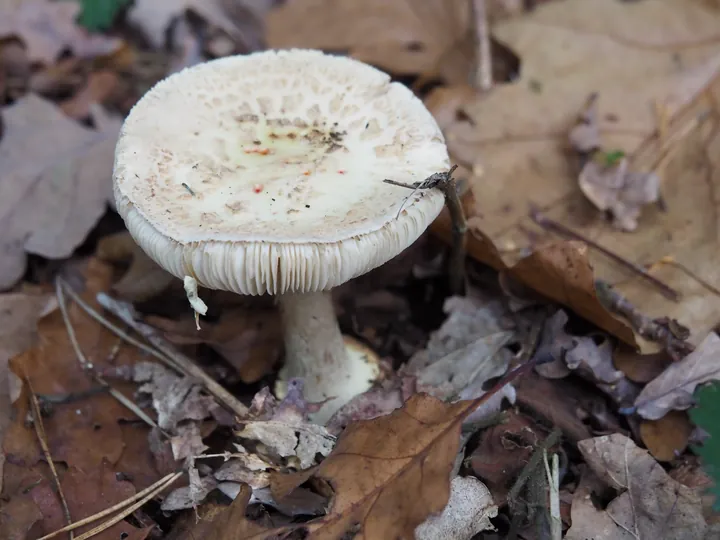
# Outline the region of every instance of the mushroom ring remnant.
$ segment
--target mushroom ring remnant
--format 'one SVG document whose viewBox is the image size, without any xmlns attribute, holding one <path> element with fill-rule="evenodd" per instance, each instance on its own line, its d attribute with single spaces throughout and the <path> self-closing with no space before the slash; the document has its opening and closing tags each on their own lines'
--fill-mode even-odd
<svg viewBox="0 0 720 540">
<path fill-rule="evenodd" d="M 367 389 L 378 374 L 378 366 L 363 355 L 347 354 L 327 290 L 383 264 L 412 244 L 438 215 L 444 203 L 442 192 L 433 189 L 416 193 L 398 215 L 408 191 L 383 182 L 386 177 L 412 184 L 450 166 L 443 135 L 433 117 L 411 91 L 380 71 L 359 61 L 308 50 L 287 50 L 228 57 L 193 66 L 160 81 L 135 105 L 124 123 L 116 149 L 113 179 L 117 207 L 135 241 L 161 266 L 178 278 L 193 277 L 200 286 L 251 295 L 276 294 L 282 312 L 287 356 L 281 378 L 304 377 L 307 398 L 316 402 L 331 398 L 314 418 L 322 422 L 351 398 Z"/>
</svg>

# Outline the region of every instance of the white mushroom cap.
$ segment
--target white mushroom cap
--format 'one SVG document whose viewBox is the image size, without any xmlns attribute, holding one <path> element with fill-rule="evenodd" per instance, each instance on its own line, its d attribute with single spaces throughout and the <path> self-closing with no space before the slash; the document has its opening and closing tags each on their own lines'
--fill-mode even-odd
<svg viewBox="0 0 720 540">
<path fill-rule="evenodd" d="M 413 243 L 442 210 L 443 194 L 435 189 L 418 191 L 406 201 L 412 191 L 382 182 L 387 178 L 406 183 L 420 182 L 433 173 L 449 169 L 449 161 L 442 132 L 420 100 L 401 84 L 391 82 L 388 75 L 359 61 L 308 50 L 288 50 L 222 58 L 183 70 L 158 83 L 137 103 L 126 119 L 116 148 L 114 186 L 117 207 L 134 239 L 155 261 L 177 277 L 192 276 L 205 287 L 250 294 L 325 291 L 385 263 Z"/>
</svg>

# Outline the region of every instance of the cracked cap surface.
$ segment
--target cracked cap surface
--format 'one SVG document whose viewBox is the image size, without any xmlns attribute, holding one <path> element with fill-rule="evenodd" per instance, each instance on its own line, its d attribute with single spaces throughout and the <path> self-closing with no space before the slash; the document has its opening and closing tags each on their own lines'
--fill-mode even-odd
<svg viewBox="0 0 720 540">
<path fill-rule="evenodd" d="M 136 104 L 125 122 L 115 152 L 114 187 L 117 206 L 135 240 L 159 264 L 177 277 L 194 276 L 202 286 L 252 294 L 327 290 L 386 262 L 414 242 L 443 208 L 443 195 L 437 190 L 418 191 L 405 203 L 409 190 L 382 182 L 386 178 L 412 184 L 450 166 L 443 136 L 433 117 L 411 91 L 375 68 L 349 58 L 326 55 L 316 50 L 268 51 L 224 58 L 188 68 L 158 83 Z"/>
</svg>

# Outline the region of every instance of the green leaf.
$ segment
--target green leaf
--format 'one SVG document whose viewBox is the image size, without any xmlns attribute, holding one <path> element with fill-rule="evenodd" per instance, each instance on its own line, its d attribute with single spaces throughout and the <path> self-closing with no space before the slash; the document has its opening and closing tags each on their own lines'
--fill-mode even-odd
<svg viewBox="0 0 720 540">
<path fill-rule="evenodd" d="M 621 159 L 625 157 L 625 153 L 621 150 L 615 150 L 609 151 L 604 153 L 605 163 L 607 167 L 612 166 L 618 163 Z"/>
<path fill-rule="evenodd" d="M 701 445 L 694 445 L 691 449 L 701 457 L 705 471 L 712 478 L 714 485 L 711 491 L 715 496 L 714 511 L 720 511 L 720 424 L 718 420 L 720 416 L 720 383 L 715 382 L 698 387 L 694 394 L 696 406 L 689 411 L 691 420 L 710 435 Z"/>
<path fill-rule="evenodd" d="M 93 31 L 97 31 L 106 30 L 111 27 L 120 10 L 132 0 L 79 0 L 81 7 L 81 12 L 78 19 L 79 24 L 88 30 Z"/>
</svg>

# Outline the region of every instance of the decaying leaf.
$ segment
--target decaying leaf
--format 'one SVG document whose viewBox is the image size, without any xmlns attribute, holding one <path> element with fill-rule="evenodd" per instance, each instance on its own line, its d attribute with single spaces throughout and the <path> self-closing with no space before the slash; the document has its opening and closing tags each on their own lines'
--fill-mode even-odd
<svg viewBox="0 0 720 540">
<path fill-rule="evenodd" d="M 547 433 L 529 418 L 513 411 L 507 411 L 499 423 L 486 429 L 482 433 L 477 447 L 467 461 L 475 474 L 484 481 L 493 494 L 493 498 L 500 504 L 504 503 L 508 492 L 517 479 L 518 475 L 526 465 L 532 454 L 545 437 Z"/>
<path fill-rule="evenodd" d="M 638 225 L 638 220 L 642 207 L 649 204 L 658 202 L 660 198 L 660 177 L 653 172 L 647 173 L 629 170 L 629 162 L 627 158 L 621 158 L 618 163 L 609 164 L 601 162 L 607 157 L 603 154 L 598 158 L 590 160 L 583 166 L 579 178 L 579 186 L 587 198 L 601 211 L 611 212 L 613 225 L 624 231 L 634 231 Z"/>
<path fill-rule="evenodd" d="M 291 379 L 288 383 L 288 392 L 281 402 L 277 403 L 267 387 L 256 395 L 251 406 L 249 418 L 243 419 L 236 434 L 244 445 L 250 441 L 261 444 L 263 456 L 268 464 L 286 460 L 288 465 L 298 470 L 307 469 L 316 463 L 317 456 L 327 456 L 335 444 L 335 437 L 330 434 L 325 427 L 308 422 L 308 414 L 316 410 L 316 405 L 305 401 L 303 393 L 304 382 L 300 379 Z M 271 466 L 275 471 L 280 469 L 276 466 Z"/>
<path fill-rule="evenodd" d="M 485 485 L 474 477 L 457 477 L 452 480 L 449 500 L 441 514 L 429 518 L 415 529 L 415 540 L 469 540 L 483 530 L 495 530 L 489 519 L 497 516 L 498 508 L 493 502 L 493 497 Z"/>
<path fill-rule="evenodd" d="M 57 305 L 53 297 L 42 294 L 11 293 L 0 295 L 0 444 L 3 439 L 5 430 L 11 421 L 11 404 L 18 396 L 20 382 L 16 375 L 8 370 L 8 362 L 10 358 L 24 351 L 32 346 L 37 336 L 37 320 L 54 309 Z M 4 453 L 0 452 L 0 493 L 2 489 L 2 475 L 4 459 Z"/>
<path fill-rule="evenodd" d="M 538 354 L 546 354 L 555 360 L 549 363 L 537 365 L 536 370 L 544 376 L 550 378 L 561 378 L 576 370 L 591 381 L 608 384 L 614 384 L 624 377 L 623 373 L 614 368 L 612 354 L 612 346 L 608 339 L 601 335 L 591 336 L 575 336 L 565 332 L 565 327 L 568 321 L 568 316 L 564 311 L 560 310 L 547 320 L 544 327 Z"/>
<path fill-rule="evenodd" d="M 203 322 L 201 329 L 197 330 L 193 316 L 188 310 L 185 316 L 177 320 L 154 316 L 147 316 L 146 321 L 164 332 L 166 338 L 173 343 L 182 344 L 206 343 L 220 354 L 237 371 L 242 381 L 248 384 L 256 382 L 269 373 L 280 359 L 283 343 L 278 311 L 271 306 L 267 307 L 260 302 L 249 300 L 247 304 L 223 310 L 215 322 Z"/>
<path fill-rule="evenodd" d="M 578 489 L 573 500 L 572 513 L 572 526 L 565 537 L 569 540 L 606 539 L 671 538 L 681 540 L 702 540 L 707 525 L 702 514 L 700 498 L 695 491 L 673 480 L 657 462 L 646 451 L 639 448 L 628 438 L 618 433 L 582 441 L 578 446 L 584 458 L 594 473 L 613 489 L 619 490 L 619 495 L 602 510 L 594 507 L 587 490 Z"/>
<path fill-rule="evenodd" d="M 49 448 L 54 459 L 83 470 L 92 470 L 105 460 L 112 464 L 116 463 L 123 451 L 122 431 L 117 423 L 122 420 L 137 420 L 136 415 L 105 391 L 99 391 L 99 386 L 82 367 L 73 348 L 60 310 L 55 310 L 38 321 L 38 344 L 10 361 L 11 370 L 21 379 L 28 378 L 41 400 L 46 398 L 53 412 L 43 420 Z M 73 304 L 68 306 L 69 317 L 75 331 L 80 348 L 97 369 L 130 365 L 140 356 L 136 348 L 122 347 L 114 358 L 109 355 L 118 342 L 117 337 L 107 331 L 78 307 Z M 27 406 L 26 399 L 16 401 L 16 414 L 3 443 L 4 450 L 8 458 L 28 468 L 43 457 L 33 427 L 24 423 Z M 101 290 L 108 290 L 112 273 L 111 269 L 96 260 L 91 260 L 82 266 L 85 289 L 82 295 L 85 301 L 97 309 L 94 295 Z M 74 396 L 84 396 L 81 400 Z"/>
<path fill-rule="evenodd" d="M 136 491 L 131 483 L 118 477 L 109 464 L 105 463 L 96 468 L 79 469 L 72 466 L 62 477 L 61 484 L 67 501 L 71 516 L 77 521 L 106 509 L 134 495 Z M 42 510 L 44 517 L 40 524 L 41 535 L 49 534 L 67 525 L 60 501 L 51 482 L 46 480 L 31 489 L 30 493 L 38 506 Z M 94 537 L 103 540 L 116 540 L 121 537 L 135 540 L 142 540 L 149 534 L 151 527 L 139 529 L 124 519 Z M 86 532 L 94 527 L 96 523 L 91 523 L 75 530 L 76 535 Z"/>
<path fill-rule="evenodd" d="M 218 406 L 217 402 L 210 396 L 202 395 L 202 388 L 197 382 L 186 376 L 178 376 L 160 364 L 149 362 L 141 362 L 133 366 L 133 380 L 142 384 L 137 391 L 151 394 L 153 402 L 153 407 L 158 413 L 158 424 L 162 429 L 174 430 L 178 423 L 184 420 L 202 420 L 210 416 Z"/>
<path fill-rule="evenodd" d="M 720 366 L 717 359 L 720 354 L 720 337 L 712 331 L 695 350 L 679 362 L 673 363 L 658 376 L 647 384 L 635 401 L 636 410 L 639 415 L 648 420 L 657 420 L 671 410 L 685 410 L 694 404 L 693 393 L 698 385 L 707 382 L 720 379 Z"/>
<path fill-rule="evenodd" d="M 640 435 L 644 444 L 656 460 L 668 462 L 674 460 L 684 452 L 688 444 L 693 428 L 687 413 L 683 411 L 670 411 L 658 420 L 644 420 L 640 425 Z"/>
<path fill-rule="evenodd" d="M 617 369 L 623 372 L 628 379 L 636 383 L 647 383 L 654 379 L 658 376 L 672 363 L 672 359 L 666 351 L 644 355 L 640 354 L 626 346 L 620 346 L 615 352 L 613 359 L 613 363 Z"/>
<path fill-rule="evenodd" d="M 513 322 L 499 301 L 482 301 L 477 298 L 450 297 L 445 303 L 444 309 L 449 316 L 441 327 L 432 334 L 426 348 L 413 356 L 402 371 L 414 377 L 417 391 L 425 392 L 444 400 L 472 399 L 484 395 L 483 385 L 489 380 L 502 375 L 507 371 L 513 353 L 504 347 L 516 337 Z M 508 384 L 502 391 L 497 393 L 478 410 L 469 421 L 500 409 L 503 397 L 513 403 L 515 398 L 514 388 Z"/>
<path fill-rule="evenodd" d="M 75 23 L 80 10 L 80 4 L 76 2 L 52 2 L 48 0 L 29 0 L 0 6 L 0 38 L 18 37 L 24 42 L 31 60 L 49 64 L 55 61 L 63 50 L 69 48 L 76 57 L 92 57 L 110 54 L 121 45 L 121 40 L 100 35 L 91 35 Z"/>
<path fill-rule="evenodd" d="M 643 172 L 630 170 L 630 162 L 623 151 L 602 149 L 597 110 L 598 93 L 593 93 L 589 98 L 587 108 L 581 112 L 577 123 L 570 131 L 569 136 L 570 144 L 585 162 L 580 172 L 578 181 L 580 189 L 590 202 L 603 212 L 610 212 L 613 224 L 621 230 L 632 231 L 637 228 L 637 220 L 644 205 L 658 202 L 660 198 L 660 176 L 652 172 Z"/>
<path fill-rule="evenodd" d="M 531 372 L 517 383 L 517 400 L 520 405 L 530 408 L 553 425 L 561 428 L 566 437 L 575 442 L 591 437 L 589 429 L 578 416 L 578 412 L 583 410 L 582 404 L 583 390 L 573 383 L 565 380 L 559 380 L 551 381 Z"/>
<path fill-rule="evenodd" d="M 720 319 L 720 298 L 691 276 L 696 275 L 716 289 L 720 286 L 718 254 L 716 247 L 715 198 L 720 137 L 708 122 L 698 120 L 715 116 L 720 46 L 717 37 L 720 13 L 698 0 L 648 0 L 637 2 L 567 0 L 545 3 L 526 16 L 496 24 L 492 33 L 522 58 L 521 78 L 511 83 L 495 87 L 491 93 L 468 99 L 466 88 L 439 88 L 426 102 L 441 123 L 454 161 L 478 172 L 470 180 L 474 196 L 464 203 L 469 225 L 468 252 L 476 258 L 499 269 L 511 268 L 516 278 L 634 346 L 633 337 L 598 303 L 594 291 L 595 277 L 611 284 L 643 313 L 651 318 L 666 316 L 680 321 L 692 330 L 691 340 L 696 345 Z M 684 131 L 688 133 L 664 169 L 662 191 L 667 203 L 667 213 L 651 206 L 643 210 L 640 229 L 631 235 L 617 231 L 599 212 L 592 211 L 577 185 L 577 169 L 568 157 L 566 135 L 591 92 L 599 92 L 597 119 L 604 148 L 617 149 L 632 157 L 632 170 L 651 172 L 665 151 L 658 139 L 654 104 L 664 107 L 670 119 L 668 136 Z M 680 303 L 665 298 L 634 273 L 595 250 L 558 248 L 557 237 L 536 225 L 529 215 L 530 203 L 544 209 L 545 215 L 638 265 L 647 267 L 669 256 L 683 265 L 662 264 L 649 271 L 682 294 Z M 436 221 L 435 230 L 448 237 L 449 219 Z M 645 352 L 656 352 L 661 347 L 636 337 Z M 457 93 L 464 97 L 458 106 Z"/>
<path fill-rule="evenodd" d="M 296 424 L 279 421 L 266 420 L 254 422 L 243 422 L 243 428 L 236 434 L 242 439 L 256 441 L 262 443 L 269 450 L 282 458 L 297 457 L 300 469 L 305 469 L 313 465 L 317 454 L 327 456 L 332 449 L 335 441 L 334 437 L 322 426 L 307 423 L 301 424 Z"/>
<path fill-rule="evenodd" d="M 0 506 L 0 537 L 10 540 L 26 540 L 28 532 L 33 525 L 42 519 L 43 515 L 29 493 L 23 496 L 15 497 L 7 503 Z"/>
<path fill-rule="evenodd" d="M 286 534 L 293 530 L 306 532 L 318 540 L 340 538 L 344 533 L 353 534 L 356 540 L 380 538 L 412 538 L 415 530 L 429 515 L 441 511 L 446 505 L 450 492 L 450 477 L 460 440 L 460 427 L 463 416 L 479 405 L 481 400 L 447 405 L 427 395 L 417 394 L 407 401 L 403 407 L 386 416 L 351 424 L 342 434 L 332 453 L 317 468 L 287 476 L 276 476 L 272 486 L 274 498 L 279 501 L 310 477 L 329 482 L 335 492 L 327 515 L 305 523 L 269 530 L 248 521 L 243 514 L 249 497 L 249 489 L 244 497 L 238 496 L 231 507 L 211 529 L 202 531 L 206 536 L 219 539 L 249 537 L 253 534 Z"/>
<path fill-rule="evenodd" d="M 202 454 L 208 447 L 203 443 L 200 428 L 196 422 L 187 422 L 174 428 L 177 434 L 170 438 L 170 443 L 174 459 L 180 461 L 191 459 Z"/>
<path fill-rule="evenodd" d="M 70 120 L 53 104 L 30 93 L 2 111 L 5 128 L 5 135 L 0 141 L 0 174 L 3 178 L 0 191 L 0 290 L 10 287 L 25 271 L 26 252 L 56 259 L 67 257 L 84 238 L 105 210 L 107 201 L 111 196 L 111 175 L 115 143 L 120 123 L 114 120 L 99 131 L 86 128 Z"/>
<path fill-rule="evenodd" d="M 410 0 L 368 0 L 361 2 L 350 0 L 296 0 L 284 4 L 269 13 L 267 20 L 267 39 L 269 47 L 278 48 L 298 47 L 349 51 L 352 56 L 393 73 L 402 75 L 421 74 L 428 77 L 439 76 L 450 82 L 459 83 L 466 81 L 472 64 L 472 38 L 468 31 L 470 27 L 469 3 L 461 0 L 436 0 L 417 3 Z"/>
<path fill-rule="evenodd" d="M 136 0 L 128 15 L 130 21 L 142 28 L 155 47 L 160 48 L 164 47 L 167 30 L 173 21 L 184 14 L 186 10 L 191 10 L 198 14 L 211 24 L 223 30 L 247 50 L 258 49 L 262 42 L 259 30 L 261 16 L 274 4 L 274 0 L 265 0 L 250 2 L 242 2 L 234 0 Z"/>
<path fill-rule="evenodd" d="M 195 508 L 205 499 L 207 495 L 217 487 L 218 483 L 214 478 L 210 476 L 200 477 L 198 471 L 194 466 L 189 469 L 189 485 L 184 487 L 177 488 L 168 494 L 163 501 L 161 507 L 163 511 L 175 511 L 184 509 Z"/>
</svg>

